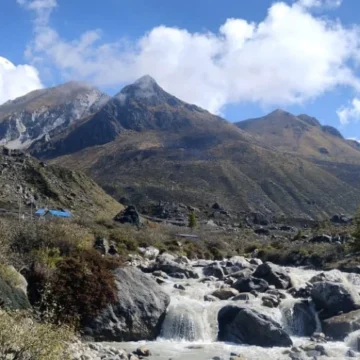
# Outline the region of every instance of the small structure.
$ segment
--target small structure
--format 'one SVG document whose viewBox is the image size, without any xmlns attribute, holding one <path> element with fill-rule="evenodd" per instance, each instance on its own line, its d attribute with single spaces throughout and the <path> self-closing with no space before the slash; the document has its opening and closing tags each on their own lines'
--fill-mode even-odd
<svg viewBox="0 0 360 360">
<path fill-rule="evenodd" d="M 72 216 L 72 214 L 70 212 L 70 211 L 62 209 L 57 209 L 51 210 L 53 209 L 39 208 L 35 213 L 36 216 L 43 217 L 48 217 L 67 218 L 71 218 Z"/>
</svg>

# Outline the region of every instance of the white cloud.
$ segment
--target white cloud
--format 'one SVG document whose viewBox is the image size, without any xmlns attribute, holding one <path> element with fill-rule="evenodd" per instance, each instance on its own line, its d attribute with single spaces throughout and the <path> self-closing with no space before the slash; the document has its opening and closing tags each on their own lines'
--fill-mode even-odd
<svg viewBox="0 0 360 360">
<path fill-rule="evenodd" d="M 150 74 L 168 91 L 186 101 L 197 104 L 214 112 L 219 112 L 223 106 L 230 103 L 247 102 L 281 106 L 304 102 L 313 99 L 338 86 L 348 86 L 360 90 L 360 82 L 349 65 L 349 60 L 356 59 L 359 48 L 359 28 L 346 28 L 339 23 L 322 17 L 317 17 L 311 13 L 309 7 L 340 4 L 335 0 L 301 0 L 291 6 L 281 2 L 274 3 L 269 9 L 266 17 L 261 23 L 250 23 L 242 19 L 228 19 L 216 33 L 206 32 L 192 33 L 184 29 L 160 26 L 154 28 L 134 42 L 120 41 L 113 43 L 103 43 L 100 30 L 87 31 L 80 37 L 71 41 L 66 40 L 44 20 L 43 12 L 45 7 L 47 14 L 56 6 L 55 0 L 17 0 L 22 2 L 26 1 L 28 8 L 34 10 L 38 21 L 35 22 L 35 36 L 27 52 L 33 61 L 41 61 L 47 66 L 55 66 L 65 78 L 85 79 L 99 86 L 120 86 L 145 74 Z"/>
<path fill-rule="evenodd" d="M 342 125 L 346 125 L 350 123 L 350 122 L 357 121 L 360 119 L 360 99 L 358 98 L 354 98 L 348 106 L 344 106 L 340 108 L 337 110 L 337 114 L 339 118 Z"/>
<path fill-rule="evenodd" d="M 0 105 L 8 100 L 16 99 L 14 98 L 24 95 L 29 92 L 42 87 L 38 72 L 35 68 L 29 65 L 20 65 L 16 66 L 5 58 L 0 57 Z"/>
<path fill-rule="evenodd" d="M 334 8 L 338 7 L 342 4 L 342 0 L 300 0 L 296 2 L 299 5 L 308 8 Z"/>
</svg>

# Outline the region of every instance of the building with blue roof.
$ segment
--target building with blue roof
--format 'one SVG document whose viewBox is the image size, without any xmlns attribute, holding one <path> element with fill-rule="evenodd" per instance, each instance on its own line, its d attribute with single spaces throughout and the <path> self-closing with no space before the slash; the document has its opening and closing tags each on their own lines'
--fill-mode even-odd
<svg viewBox="0 0 360 360">
<path fill-rule="evenodd" d="M 48 217 L 67 218 L 71 218 L 72 216 L 71 212 L 67 210 L 61 209 L 54 209 L 39 208 L 35 213 L 36 216 L 43 217 L 48 216 Z"/>
</svg>

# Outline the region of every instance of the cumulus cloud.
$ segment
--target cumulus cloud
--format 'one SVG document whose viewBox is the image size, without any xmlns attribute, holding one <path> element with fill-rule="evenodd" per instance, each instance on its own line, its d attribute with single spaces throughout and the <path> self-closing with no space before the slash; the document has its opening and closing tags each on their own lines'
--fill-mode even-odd
<svg viewBox="0 0 360 360">
<path fill-rule="evenodd" d="M 184 100 L 201 106 L 213 112 L 220 112 L 223 106 L 230 103 L 251 102 L 267 105 L 282 106 L 300 103 L 313 99 L 338 86 L 347 86 L 360 90 L 360 82 L 349 64 L 356 57 L 359 50 L 359 29 L 355 27 L 346 28 L 339 22 L 333 22 L 326 18 L 314 16 L 310 8 L 322 6 L 340 5 L 340 0 L 301 0 L 289 5 L 283 2 L 276 2 L 269 8 L 267 16 L 260 23 L 252 23 L 242 19 L 227 19 L 217 32 L 206 32 L 192 33 L 184 29 L 162 26 L 155 27 L 134 42 L 122 40 L 112 43 L 103 43 L 101 30 L 91 30 L 70 41 L 64 39 L 48 22 L 48 15 L 56 5 L 56 0 L 18 0 L 35 12 L 36 17 L 34 38 L 27 51 L 29 57 L 56 67 L 65 77 L 89 81 L 98 86 L 120 86 L 145 74 L 150 74 L 168 91 Z"/>
<path fill-rule="evenodd" d="M 339 118 L 342 125 L 346 125 L 350 123 L 350 122 L 357 121 L 360 119 L 360 99 L 358 98 L 354 98 L 349 105 L 345 106 L 342 107 L 337 110 L 337 114 Z"/>
<path fill-rule="evenodd" d="M 16 99 L 14 98 L 24 95 L 29 92 L 42 87 L 38 71 L 33 66 L 27 65 L 20 65 L 16 66 L 8 60 L 0 56 L 0 105 L 8 100 Z"/>
</svg>

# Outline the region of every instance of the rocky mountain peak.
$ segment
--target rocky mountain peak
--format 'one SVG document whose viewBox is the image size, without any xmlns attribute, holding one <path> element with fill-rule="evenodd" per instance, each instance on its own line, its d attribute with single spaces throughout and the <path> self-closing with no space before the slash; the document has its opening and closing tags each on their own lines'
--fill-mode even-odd
<svg viewBox="0 0 360 360">
<path fill-rule="evenodd" d="M 86 83 L 72 81 L 61 85 L 46 89 L 36 90 L 26 95 L 4 104 L 0 106 L 0 145 L 5 145 L 10 148 L 28 148 L 31 144 L 50 133 L 51 131 L 60 127 L 66 127 L 70 124 L 97 111 L 109 100 L 109 96 L 103 93 L 96 88 Z"/>
<path fill-rule="evenodd" d="M 123 104 L 129 104 L 129 102 L 137 102 L 141 103 L 145 105 L 155 106 L 170 102 L 172 106 L 180 103 L 177 99 L 163 90 L 151 76 L 145 75 L 137 80 L 133 83 L 123 88 L 115 97 L 118 100 Z"/>
</svg>

